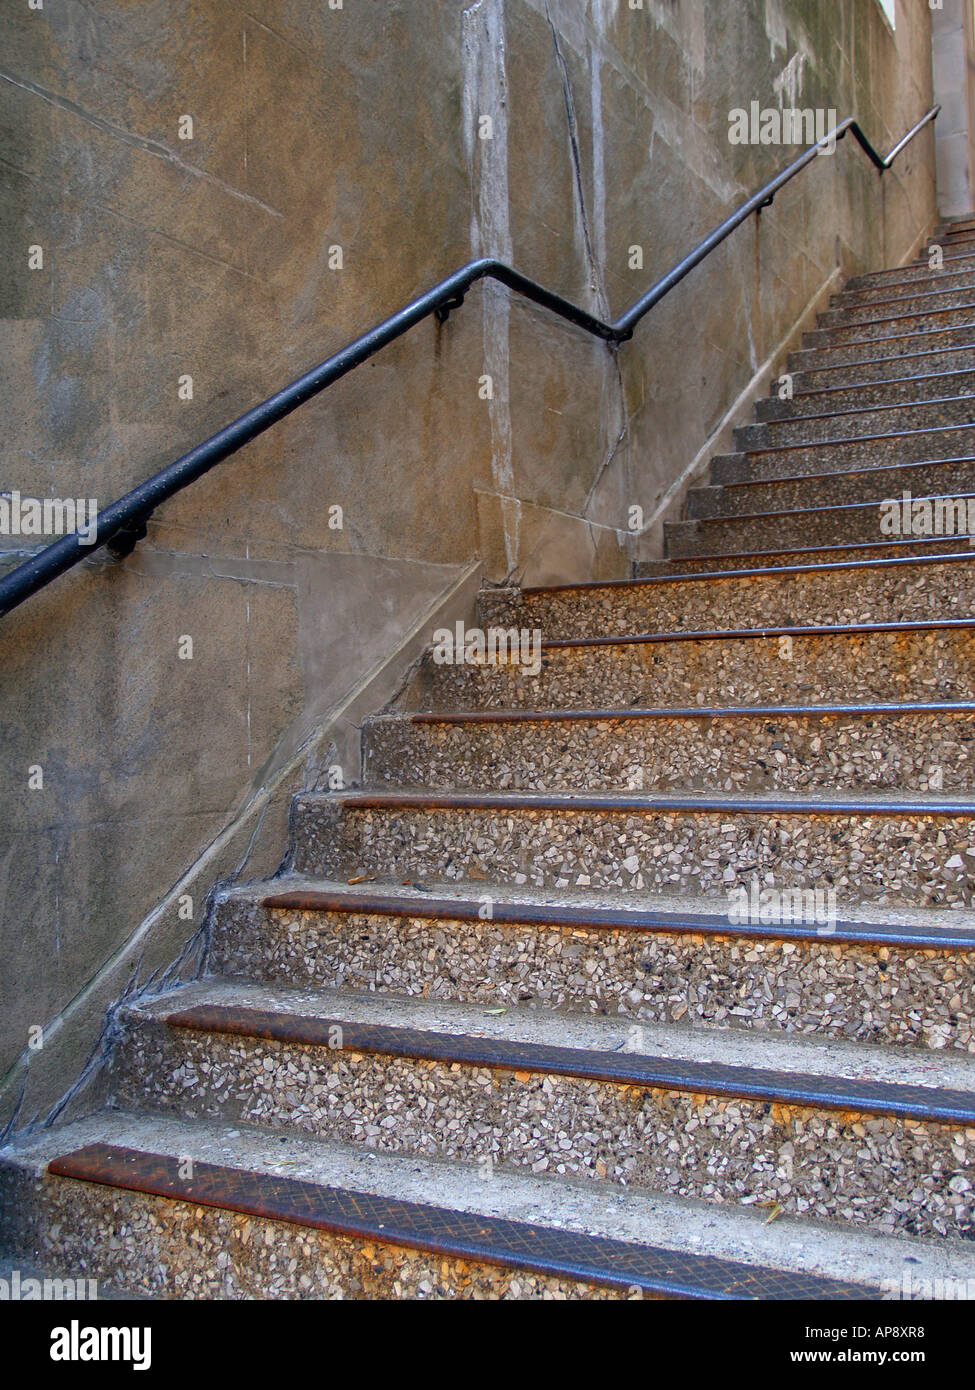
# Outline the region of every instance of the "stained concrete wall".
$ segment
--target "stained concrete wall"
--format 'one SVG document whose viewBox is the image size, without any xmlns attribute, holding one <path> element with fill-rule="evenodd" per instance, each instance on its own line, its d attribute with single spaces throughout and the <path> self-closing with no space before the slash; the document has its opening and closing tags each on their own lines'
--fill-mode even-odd
<svg viewBox="0 0 975 1390">
<path fill-rule="evenodd" d="M 934 96 L 944 106 L 936 130 L 937 197 L 940 214 L 947 218 L 961 216 L 975 210 L 975 8 L 971 0 L 942 0 L 941 6 L 932 12 L 932 53 Z"/>
<path fill-rule="evenodd" d="M 928 8 L 904 5 L 894 34 L 874 0 L 477 0 L 466 8 L 440 0 L 267 1 L 249 10 L 225 0 L 0 1 L 0 220 L 7 257 L 0 284 L 2 487 L 33 495 L 114 497 L 472 255 L 499 253 L 568 298 L 613 316 L 796 150 L 728 143 L 731 108 L 801 106 L 856 113 L 878 145 L 889 146 L 931 101 Z M 22 1123 L 55 1104 L 97 1043 L 107 1006 L 180 956 L 189 970 L 207 889 L 217 878 L 272 871 L 284 850 L 284 809 L 293 786 L 355 774 L 355 728 L 363 711 L 385 700 L 440 615 L 469 613 L 480 563 L 490 579 L 553 580 L 624 574 L 632 554 L 652 552 L 663 517 L 838 275 L 903 259 L 934 219 L 932 137 L 926 133 L 882 181 L 851 146 L 821 160 L 681 286 L 618 354 L 492 286 L 478 287 L 445 325 L 427 322 L 156 513 L 146 542 L 124 563 L 92 560 L 1 623 L 2 829 L 0 841 L 3 1113 Z M 9 563 L 28 542 L 2 537 Z M 39 245 L 44 267 L 28 271 L 28 249 Z M 643 531 L 630 532 L 631 507 L 642 508 Z"/>
</svg>

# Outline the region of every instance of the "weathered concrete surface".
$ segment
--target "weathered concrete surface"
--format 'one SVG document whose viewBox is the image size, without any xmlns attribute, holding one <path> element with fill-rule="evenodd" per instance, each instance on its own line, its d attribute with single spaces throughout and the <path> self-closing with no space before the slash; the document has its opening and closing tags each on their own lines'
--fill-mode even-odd
<svg viewBox="0 0 975 1390">
<path fill-rule="evenodd" d="M 893 35 L 878 5 L 842 0 L 267 0 L 255 14 L 225 0 L 0 5 L 0 234 L 12 250 L 0 279 L 0 488 L 106 502 L 474 254 L 509 255 L 526 272 L 596 312 L 615 315 L 795 150 L 728 143 L 728 111 L 753 101 L 856 112 L 878 146 L 889 146 L 931 101 L 929 16 L 925 6 L 904 7 Z M 634 549 L 647 555 L 710 438 L 727 426 L 793 334 L 798 318 L 852 272 L 902 260 L 934 220 L 932 137 L 928 132 L 881 182 L 851 146 L 820 162 L 696 272 L 617 355 L 489 285 L 442 326 L 429 321 L 162 509 L 145 545 L 123 565 L 86 565 L 2 624 L 3 834 L 0 958 L 5 961 L 0 1076 L 8 1115 L 20 1089 L 27 1028 L 41 1025 L 51 1042 L 35 1055 L 21 1120 L 48 1106 L 78 1073 L 107 1007 L 142 959 L 142 976 L 166 964 L 198 923 L 207 885 L 202 868 L 190 920 L 157 905 L 202 864 L 213 881 L 246 861 L 255 806 L 331 714 L 422 626 L 482 556 L 492 579 L 523 577 L 530 583 L 622 574 Z M 27 791 L 28 768 L 44 768 L 44 788 Z M 44 250 L 43 269 L 27 270 L 28 247 Z M 179 399 L 179 378 L 193 376 L 193 399 Z M 631 507 L 642 508 L 643 534 L 630 532 Z M 193 660 L 179 659 L 181 637 L 193 636 Z M 193 140 L 179 139 L 180 118 L 193 117 Z M 477 138 L 482 116 L 493 122 L 491 140 Z M 642 247 L 643 269 L 630 269 L 631 247 Z"/>
<path fill-rule="evenodd" d="M 58 749 L 58 762 L 43 758 L 44 786 L 26 797 L 15 787 L 4 828 L 5 989 L 9 991 L 3 1038 L 13 1057 L 7 1077 L 8 1105 L 16 1105 L 29 1069 L 31 1113 L 56 1101 L 64 1089 L 101 1038 L 103 1021 L 116 1000 L 173 969 L 176 979 L 198 968 L 202 941 L 194 936 L 208 910 L 207 896 L 216 883 L 275 873 L 283 856 L 291 798 L 301 788 L 355 783 L 359 776 L 359 727 L 368 713 L 388 702 L 443 622 L 473 621 L 481 569 L 471 566 L 426 604 L 412 574 L 409 588 L 401 581 L 400 619 L 411 624 L 401 637 L 388 630 L 369 640 L 361 612 L 349 614 L 350 626 L 363 636 L 338 685 L 315 676 L 315 656 L 283 623 L 277 634 L 282 651 L 297 650 L 304 669 L 276 669 L 270 622 L 285 608 L 296 610 L 296 594 L 316 596 L 315 575 L 291 582 L 252 631 L 268 652 L 269 686 L 258 699 L 241 672 L 236 709 L 220 658 L 225 617 L 210 592 L 203 638 L 183 679 L 197 688 L 186 700 L 172 700 L 176 663 L 126 661 L 123 679 L 106 670 L 92 670 L 91 683 L 139 691 L 128 728 L 107 708 L 89 713 L 73 704 L 88 699 L 87 683 L 73 693 L 68 681 L 55 681 L 45 704 L 31 691 L 30 729 L 15 730 L 11 766 L 38 766 L 30 747 Z M 73 764 L 57 738 L 59 721 L 101 730 L 118 741 Z M 225 607 L 256 610 L 267 601 L 260 585 L 235 583 Z M 114 631 L 118 612 L 106 614 L 95 575 L 89 605 L 92 629 L 100 622 Z M 184 589 L 183 628 L 202 580 L 195 574 Z M 75 627 L 51 656 L 69 664 L 69 641 L 91 635 Z M 141 723 L 173 707 L 175 726 L 160 729 Z M 316 563 L 366 557 L 310 556 L 291 568 L 315 570 Z M 43 1026 L 43 1048 L 34 1052 L 23 1045 L 35 1024 Z M 155 582 L 163 571 L 162 556 L 142 556 Z M 277 734 L 267 713 L 273 708 L 277 717 L 294 716 Z M 321 612 L 306 602 L 306 617 L 313 631 Z M 119 632 L 120 645 L 139 636 L 130 624 Z M 97 1078 L 84 1094 L 88 1104 L 98 1095 Z M 231 642 L 229 653 L 245 653 L 246 641 Z M 223 783 L 210 774 L 226 758 Z M 211 556 L 213 570 L 231 568 Z"/>
<path fill-rule="evenodd" d="M 936 129 L 937 194 L 939 211 L 943 217 L 963 216 L 975 209 L 975 18 L 968 0 L 943 0 L 942 8 L 932 12 L 932 55 L 934 96 L 943 106 Z"/>
</svg>

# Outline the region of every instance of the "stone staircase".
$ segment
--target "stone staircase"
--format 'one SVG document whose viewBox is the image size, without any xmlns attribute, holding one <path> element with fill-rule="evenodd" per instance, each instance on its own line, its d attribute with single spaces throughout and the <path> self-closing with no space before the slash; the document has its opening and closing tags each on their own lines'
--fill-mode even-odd
<svg viewBox="0 0 975 1390">
<path fill-rule="evenodd" d="M 794 397 L 766 399 L 667 532 L 668 555 L 628 582 L 482 593 L 482 626 L 540 630 L 545 640 L 537 676 L 518 663 L 442 665 L 427 656 L 392 707 L 364 726 L 362 787 L 295 798 L 287 868 L 276 879 L 223 892 L 212 915 L 207 975 L 166 995 L 130 1001 L 119 1014 L 107 1110 L 23 1137 L 1 1156 L 7 1257 L 160 1297 L 663 1297 L 836 1300 L 975 1290 L 975 559 L 968 535 L 882 536 L 881 500 L 975 494 L 975 218 L 938 229 L 944 269 L 919 262 L 853 280 L 790 361 Z"/>
</svg>

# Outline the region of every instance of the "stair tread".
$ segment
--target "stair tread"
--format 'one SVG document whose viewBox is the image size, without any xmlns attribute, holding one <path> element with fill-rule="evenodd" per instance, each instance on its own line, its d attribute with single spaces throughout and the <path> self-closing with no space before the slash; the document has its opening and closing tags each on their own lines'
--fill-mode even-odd
<svg viewBox="0 0 975 1390">
<path fill-rule="evenodd" d="M 624 580 L 588 581 L 572 584 L 530 587 L 520 591 L 524 596 L 531 597 L 554 593 L 578 592 L 582 593 L 603 590 L 636 590 L 653 585 L 694 583 L 715 580 L 770 578 L 781 575 L 826 573 L 842 570 L 866 571 L 887 568 L 921 567 L 926 568 L 934 564 L 972 563 L 975 558 L 975 547 L 964 551 L 939 553 L 931 555 L 912 555 L 860 560 L 840 560 L 825 562 L 761 567 L 745 567 L 720 570 L 638 577 Z M 504 590 L 491 589 L 486 592 L 493 597 Z"/>
<path fill-rule="evenodd" d="M 858 289 L 877 288 L 899 283 L 910 284 L 916 279 L 926 279 L 939 272 L 933 270 L 927 258 L 919 258 L 900 265 L 854 276 L 847 283 L 847 288 Z M 953 255 L 944 255 L 944 265 L 973 262 L 975 258 L 974 253 L 963 249 Z M 921 271 L 921 276 L 915 276 L 913 272 Z M 947 273 L 962 273 L 961 270 Z"/>
<path fill-rule="evenodd" d="M 211 978 L 124 1011 L 124 1018 L 149 1018 L 174 1029 L 276 1040 L 298 1046 L 328 1047 L 334 1026 L 342 1027 L 342 1049 L 511 1070 L 573 1076 L 619 1084 L 752 1098 L 772 1103 L 813 1106 L 975 1126 L 975 1055 L 937 1053 L 768 1032 L 628 1021 L 508 1006 L 501 1014 L 482 1005 L 322 988 L 314 990 Z"/>
<path fill-rule="evenodd" d="M 917 436 L 975 429 L 975 422 L 959 422 L 870 434 L 821 439 L 813 438 L 801 441 L 790 441 L 764 446 L 751 446 L 733 451 L 733 455 L 751 456 L 793 452 L 799 449 L 830 448 L 855 444 L 875 443 Z M 959 455 L 955 461 L 971 461 L 975 456 Z M 945 462 L 944 458 L 920 461 L 923 462 Z"/>
<path fill-rule="evenodd" d="M 920 290 L 915 290 L 881 299 L 864 300 L 857 297 L 862 294 L 863 290 L 843 290 L 831 298 L 829 312 L 872 307 L 879 308 L 912 300 L 937 298 L 944 294 L 952 294 L 975 293 L 975 281 L 968 277 L 963 284 L 949 282 L 970 276 L 971 272 L 962 271 L 945 277 L 943 281 L 939 280 L 937 272 L 933 273 L 930 281 L 936 288 Z M 926 282 L 920 281 L 913 283 L 922 284 Z"/>
<path fill-rule="evenodd" d="M 879 632 L 906 632 L 911 631 L 965 629 L 975 625 L 975 617 L 927 618 L 884 621 L 880 620 L 863 623 L 803 624 L 740 628 L 671 630 L 651 633 L 610 634 L 605 636 L 552 639 L 541 642 L 543 651 L 577 647 L 598 647 L 690 641 L 767 639 L 783 636 L 851 636 Z"/>
<path fill-rule="evenodd" d="M 764 719 L 829 716 L 870 717 L 880 714 L 904 715 L 921 714 L 975 714 L 975 701 L 967 700 L 924 701 L 835 703 L 813 702 L 809 703 L 707 706 L 687 706 L 525 709 L 497 707 L 479 710 L 395 711 L 368 717 L 367 724 L 467 725 L 472 724 L 570 722 L 609 722 L 682 719 L 707 720 L 759 718 Z"/>
<path fill-rule="evenodd" d="M 723 1261 L 713 1256 L 682 1254 L 593 1235 L 375 1195 L 366 1192 L 324 1186 L 293 1177 L 261 1175 L 235 1167 L 198 1162 L 191 1179 L 178 1177 L 178 1164 L 141 1151 L 94 1145 L 56 1159 L 49 1171 L 66 1177 L 286 1222 L 335 1234 L 493 1264 L 594 1284 L 683 1298 L 744 1300 L 761 1298 L 842 1300 L 883 1297 L 863 1287 Z"/>
<path fill-rule="evenodd" d="M 801 547 L 789 546 L 763 551 L 751 549 L 742 551 L 712 552 L 642 561 L 637 563 L 674 564 L 694 564 L 717 561 L 728 562 L 758 559 L 765 556 L 828 554 L 856 551 L 898 551 L 894 556 L 870 556 L 867 561 L 833 560 L 824 563 L 831 567 L 863 563 L 905 562 L 914 559 L 942 559 L 953 555 L 957 558 L 958 552 L 927 549 L 957 539 L 953 537 L 911 537 L 903 540 L 892 537 L 877 541 L 848 541 L 844 543 L 807 544 Z M 757 573 L 786 569 L 792 571 L 819 567 L 817 562 L 797 562 L 786 566 L 777 565 L 765 567 L 739 566 L 733 571 L 679 571 L 652 576 L 640 576 L 637 581 L 597 581 L 594 586 L 603 587 L 610 583 L 645 582 L 649 580 L 664 580 L 671 582 L 692 577 L 707 577 L 719 573 L 728 578 L 730 574 Z"/>
<path fill-rule="evenodd" d="M 833 482 L 846 478 L 863 478 L 865 484 L 869 485 L 874 475 L 879 473 L 902 472 L 908 473 L 912 470 L 947 468 L 961 464 L 971 465 L 975 483 L 975 457 L 964 456 L 915 460 L 895 460 L 806 473 L 782 473 L 771 476 L 760 476 L 698 484 L 690 489 L 691 493 L 708 493 L 785 485 L 809 485 L 813 483 Z M 831 505 L 859 506 L 872 504 L 870 499 L 855 499 L 855 501 Z M 814 447 L 816 442 L 809 442 L 795 447 Z M 953 493 L 952 498 L 973 495 L 966 493 Z M 745 454 L 749 455 L 754 451 L 746 449 Z"/>
<path fill-rule="evenodd" d="M 943 380 L 955 376 L 969 375 L 973 368 L 968 367 L 942 371 L 919 373 L 880 380 L 857 380 L 830 387 L 815 387 L 803 389 L 802 384 L 791 399 L 799 402 L 812 396 L 828 396 L 839 392 L 861 390 L 881 385 L 887 387 L 912 384 L 919 382 Z M 908 398 L 900 402 L 892 402 L 896 405 L 908 405 L 914 403 L 913 398 Z M 787 419 L 807 418 L 801 414 L 782 416 Z M 762 398 L 758 404 L 768 400 L 779 401 L 779 397 L 774 396 Z M 875 405 L 867 409 L 877 409 Z M 788 405 L 788 400 L 781 404 Z"/>
<path fill-rule="evenodd" d="M 827 325 L 823 328 L 814 331 L 829 331 L 835 327 L 858 326 L 868 324 L 880 324 L 909 323 L 917 319 L 937 316 L 942 314 L 958 312 L 964 310 L 975 310 L 975 298 L 956 306 L 937 307 L 899 314 L 880 314 L 876 316 L 856 321 L 854 325 Z"/>
<path fill-rule="evenodd" d="M 671 527 L 700 526 L 721 522 L 731 522 L 764 517 L 808 516 L 868 509 L 879 509 L 882 503 L 891 499 L 874 497 L 852 502 L 828 503 L 813 507 L 793 507 L 745 513 L 730 513 L 698 518 L 686 518 L 682 521 L 665 523 Z M 951 494 L 929 494 L 912 498 L 913 502 L 931 502 L 942 500 L 975 499 L 975 491 Z M 939 539 L 964 539 L 971 533 L 965 532 L 960 535 L 944 537 Z"/>
<path fill-rule="evenodd" d="M 838 343 L 819 342 L 794 349 L 794 353 L 814 361 L 814 365 L 805 365 L 795 373 L 828 370 L 845 371 L 852 367 L 871 366 L 889 362 L 902 362 L 907 358 L 948 352 L 971 353 L 975 344 L 975 322 L 967 324 L 903 334 L 897 334 L 878 338 L 854 339 Z M 915 345 L 905 351 L 891 351 L 886 355 L 855 358 L 851 361 L 822 363 L 819 359 L 825 354 L 842 349 L 870 347 L 878 348 L 892 343 L 909 343 Z M 938 339 L 947 334 L 968 332 L 971 337 L 962 342 L 945 343 L 924 347 L 919 345 L 921 339 Z M 809 336 L 828 333 L 832 330 L 811 330 Z"/>
<path fill-rule="evenodd" d="M 497 924 L 542 925 L 573 928 L 604 928 L 771 939 L 823 940 L 814 925 L 805 923 L 729 923 L 727 912 L 716 912 L 714 899 L 633 893 L 623 908 L 613 896 L 590 890 L 554 894 L 526 886 L 515 889 L 501 884 L 491 886 L 491 921 Z M 441 920 L 483 920 L 484 897 L 462 892 L 456 883 L 438 882 L 420 888 L 377 879 L 362 886 L 286 874 L 281 878 L 240 888 L 227 895 L 246 902 L 255 902 L 270 910 L 380 914 Z M 856 920 L 838 919 L 830 935 L 830 942 L 884 944 L 925 949 L 975 950 L 975 914 L 957 910 L 879 908 L 863 905 Z"/>
<path fill-rule="evenodd" d="M 305 792 L 298 795 L 302 805 L 324 804 L 368 808 L 418 808 L 575 811 L 602 810 L 651 813 L 662 810 L 771 815 L 810 814 L 863 815 L 975 815 L 975 802 L 970 795 L 951 797 L 879 791 L 873 794 L 833 792 L 829 797 L 809 793 L 737 794 L 686 792 L 681 793 L 555 792 L 508 792 L 486 791 L 445 792 L 364 789 L 330 793 Z"/>
<path fill-rule="evenodd" d="M 706 813 L 737 812 L 768 815 L 809 814 L 866 815 L 944 815 L 975 814 L 975 800 L 970 796 L 949 797 L 880 791 L 873 794 L 833 792 L 829 797 L 806 793 L 750 794 L 744 793 L 731 796 L 722 793 L 512 792 L 484 791 L 447 792 L 360 789 L 328 793 L 308 792 L 298 794 L 302 805 L 322 804 L 368 808 L 419 808 L 574 811 L 587 810 L 609 810 L 650 813 L 661 810 L 692 810 Z"/>
<path fill-rule="evenodd" d="M 918 410 L 933 406 L 967 403 L 975 407 L 975 393 L 965 393 L 961 395 L 928 397 L 900 402 L 888 402 L 878 405 L 872 404 L 864 406 L 791 416 L 784 416 L 776 420 L 767 420 L 755 422 L 765 426 L 796 422 L 811 423 L 823 420 L 839 419 L 849 417 L 858 418 L 865 415 L 896 410 Z"/>
<path fill-rule="evenodd" d="M 879 1288 L 888 1280 L 896 1287 L 905 1275 L 925 1280 L 963 1280 L 975 1276 L 975 1253 L 967 1242 L 941 1243 L 909 1236 L 878 1235 L 785 1215 L 769 1225 L 765 1210 L 732 1204 L 714 1206 L 692 1199 L 564 1177 L 531 1174 L 512 1169 L 495 1170 L 491 1183 L 484 1181 L 479 1166 L 468 1161 L 397 1155 L 290 1133 L 269 1143 L 267 1133 L 244 1125 L 168 1119 L 108 1111 L 33 1138 L 13 1155 L 13 1161 L 41 1172 L 44 1164 L 95 1144 L 151 1153 L 171 1160 L 189 1154 L 202 1163 L 251 1172 L 258 1178 L 281 1178 L 313 1184 L 318 1190 L 340 1189 L 491 1219 L 512 1221 L 574 1235 L 611 1239 L 688 1261 L 691 1286 L 696 1287 L 707 1267 L 700 1264 L 702 1249 L 713 1259 L 744 1266 L 761 1281 L 765 1270 Z M 783 1298 L 781 1282 L 776 1292 L 756 1295 Z M 386 1228 L 374 1236 L 390 1239 Z"/>
</svg>

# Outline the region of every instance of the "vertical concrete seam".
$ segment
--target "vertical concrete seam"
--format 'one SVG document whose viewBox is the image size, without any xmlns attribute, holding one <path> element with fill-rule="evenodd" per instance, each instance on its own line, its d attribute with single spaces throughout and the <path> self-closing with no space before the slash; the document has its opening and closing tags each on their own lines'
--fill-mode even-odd
<svg viewBox="0 0 975 1390">
<path fill-rule="evenodd" d="M 504 0 L 478 0 L 461 13 L 462 101 L 462 134 L 468 170 L 471 204 L 470 239 L 472 257 L 493 256 L 512 262 L 513 258 L 510 224 L 507 137 L 507 92 L 504 31 Z M 514 492 L 514 482 L 510 392 L 510 301 L 507 289 L 490 279 L 482 283 L 482 338 L 485 374 L 490 377 L 494 387 L 488 405 L 491 439 L 491 476 L 498 492 Z M 518 542 L 504 525 L 506 565 L 511 569 L 517 562 Z M 491 115 L 492 139 L 483 141 L 479 138 L 479 116 Z"/>
<path fill-rule="evenodd" d="M 558 71 L 566 115 L 570 160 L 572 171 L 574 192 L 589 277 L 589 287 L 596 299 L 597 311 L 603 317 L 607 312 L 605 290 L 593 246 L 588 212 L 585 198 L 575 105 L 567 66 L 548 4 L 546 0 L 545 16 L 552 34 L 554 54 Z"/>
</svg>

